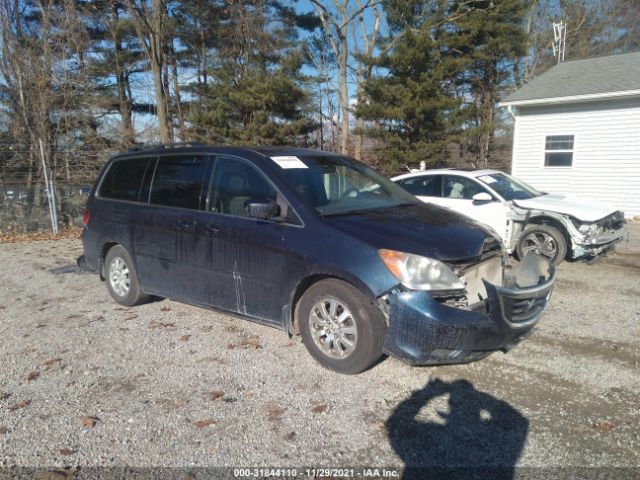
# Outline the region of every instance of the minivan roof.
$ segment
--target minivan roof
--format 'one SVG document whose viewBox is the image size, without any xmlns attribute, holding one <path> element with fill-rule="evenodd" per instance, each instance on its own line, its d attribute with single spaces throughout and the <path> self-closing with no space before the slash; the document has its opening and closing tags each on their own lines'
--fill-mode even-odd
<svg viewBox="0 0 640 480">
<path fill-rule="evenodd" d="M 179 144 L 157 145 L 146 148 L 136 148 L 128 151 L 115 154 L 112 158 L 124 158 L 132 156 L 165 154 L 198 152 L 207 153 L 234 153 L 239 154 L 253 152 L 269 157 L 274 156 L 299 156 L 318 155 L 333 156 L 338 154 L 330 152 L 313 149 L 296 147 L 280 146 L 218 146 L 195 143 L 190 143 L 186 144 Z"/>
</svg>

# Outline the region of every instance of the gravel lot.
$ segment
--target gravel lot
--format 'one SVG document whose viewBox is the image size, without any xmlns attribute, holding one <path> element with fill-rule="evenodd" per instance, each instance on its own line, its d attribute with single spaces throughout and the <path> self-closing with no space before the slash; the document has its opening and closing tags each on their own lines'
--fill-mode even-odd
<svg viewBox="0 0 640 480">
<path fill-rule="evenodd" d="M 629 224 L 629 239 L 616 253 L 595 264 L 563 263 L 551 304 L 534 335 L 507 355 L 498 353 L 476 364 L 429 368 L 410 367 L 390 357 L 359 376 L 341 376 L 316 365 L 298 340 L 289 340 L 283 332 L 229 316 L 166 300 L 126 310 L 113 302 L 97 275 L 53 274 L 50 269 L 71 264 L 81 252 L 80 240 L 64 240 L 0 245 L 0 466 L 55 467 L 81 466 L 77 478 L 91 466 L 169 466 L 392 467 L 401 472 L 405 466 L 500 466 L 504 477 L 518 476 L 541 477 L 541 467 L 606 467 L 581 472 L 584 479 L 590 471 L 637 478 L 640 473 L 640 223 Z"/>
</svg>

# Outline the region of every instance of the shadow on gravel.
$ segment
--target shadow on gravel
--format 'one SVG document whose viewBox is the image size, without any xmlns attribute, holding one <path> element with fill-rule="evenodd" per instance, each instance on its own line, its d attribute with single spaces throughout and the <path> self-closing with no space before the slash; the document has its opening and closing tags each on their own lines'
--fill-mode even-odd
<svg viewBox="0 0 640 480">
<path fill-rule="evenodd" d="M 516 463 L 522 451 L 528 432 L 528 420 L 509 404 L 490 395 L 476 390 L 472 384 L 465 380 L 450 382 L 435 379 L 400 403 L 387 420 L 386 425 L 392 447 L 405 463 L 403 479 L 513 479 Z M 430 420 L 422 420 L 421 410 L 433 411 Z M 439 403 L 440 408 L 436 410 L 435 403 Z"/>
</svg>

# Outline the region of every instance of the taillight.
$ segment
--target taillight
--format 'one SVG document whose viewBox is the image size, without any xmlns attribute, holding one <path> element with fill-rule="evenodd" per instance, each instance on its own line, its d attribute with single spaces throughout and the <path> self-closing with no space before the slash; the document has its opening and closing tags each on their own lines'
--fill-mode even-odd
<svg viewBox="0 0 640 480">
<path fill-rule="evenodd" d="M 83 225 L 88 225 L 88 224 L 90 220 L 90 216 L 89 209 L 85 209 L 82 221 Z"/>
</svg>

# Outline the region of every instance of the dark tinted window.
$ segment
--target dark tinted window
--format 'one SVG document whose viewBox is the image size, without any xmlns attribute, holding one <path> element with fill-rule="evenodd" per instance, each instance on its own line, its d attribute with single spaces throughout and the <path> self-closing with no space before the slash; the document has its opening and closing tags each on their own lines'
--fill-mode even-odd
<svg viewBox="0 0 640 480">
<path fill-rule="evenodd" d="M 409 193 L 416 196 L 440 196 L 439 180 L 439 176 L 420 176 L 403 179 L 399 181 L 398 184 Z"/>
<path fill-rule="evenodd" d="M 136 201 L 140 200 L 140 194 L 141 186 L 149 162 L 149 158 L 138 158 L 134 159 L 119 160 L 112 163 L 107 172 L 101 185 L 99 195 L 101 197 L 121 200 Z"/>
<path fill-rule="evenodd" d="M 207 161 L 205 156 L 177 156 L 175 157 L 161 157 L 158 161 L 152 185 L 150 203 L 154 204 L 193 209 L 199 209 L 200 201 L 204 191 L 204 181 L 207 168 Z"/>
<path fill-rule="evenodd" d="M 465 199 L 470 200 L 478 193 L 484 192 L 489 193 L 483 187 L 473 180 L 465 177 L 450 175 L 443 176 L 443 195 L 445 198 L 458 199 Z"/>
<path fill-rule="evenodd" d="M 244 205 L 246 200 L 276 200 L 277 194 L 275 189 L 257 169 L 247 163 L 237 159 L 228 157 L 218 157 L 215 163 L 209 207 L 210 211 L 239 216 L 246 216 Z"/>
<path fill-rule="evenodd" d="M 545 155 L 545 166 L 572 166 L 573 152 L 552 152 L 554 153 L 547 152 Z"/>
</svg>

